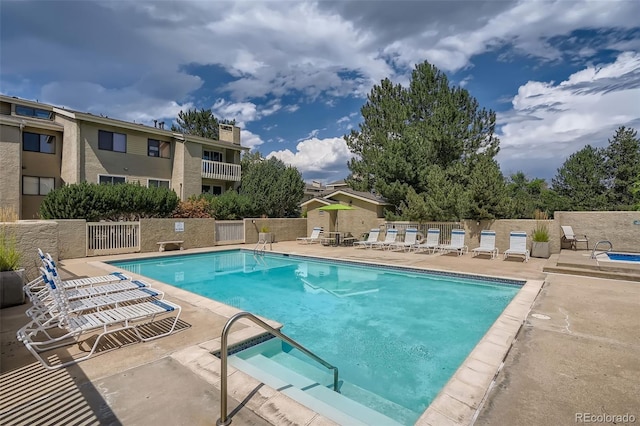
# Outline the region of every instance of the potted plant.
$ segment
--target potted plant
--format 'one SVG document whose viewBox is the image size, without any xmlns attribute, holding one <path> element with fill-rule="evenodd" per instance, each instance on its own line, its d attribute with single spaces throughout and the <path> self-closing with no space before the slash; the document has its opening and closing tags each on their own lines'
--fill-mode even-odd
<svg viewBox="0 0 640 426">
<path fill-rule="evenodd" d="M 23 288 L 24 284 L 23 275 L 24 277 L 24 269 L 20 267 L 20 253 L 18 250 L 15 235 L 8 230 L 4 222 L 5 217 L 0 217 L 0 221 L 3 222 L 0 226 L 0 308 L 22 304 L 25 302 L 25 296 Z"/>
<path fill-rule="evenodd" d="M 265 225 L 262 225 L 259 231 L 259 241 L 263 241 L 267 243 L 272 243 L 273 241 L 273 235 L 270 231 L 269 227 Z"/>
<path fill-rule="evenodd" d="M 536 226 L 532 234 L 532 245 L 531 256 L 538 258 L 550 258 L 550 249 L 549 244 L 550 236 L 548 226 L 543 220 L 547 220 L 547 215 L 543 212 L 536 211 L 536 217 L 537 221 Z"/>
</svg>

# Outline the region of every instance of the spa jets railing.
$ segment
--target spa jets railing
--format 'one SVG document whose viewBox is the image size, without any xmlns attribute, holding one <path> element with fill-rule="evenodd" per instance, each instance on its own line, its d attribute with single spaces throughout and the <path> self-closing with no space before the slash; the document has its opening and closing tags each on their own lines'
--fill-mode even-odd
<svg viewBox="0 0 640 426">
<path fill-rule="evenodd" d="M 597 260 L 597 256 L 603 254 L 605 254 L 613 250 L 613 246 L 611 242 L 607 240 L 601 240 L 596 243 L 592 251 L 591 258 Z M 598 247 L 601 243 L 604 244 L 608 244 L 609 248 L 607 250 L 596 253 Z"/>
<path fill-rule="evenodd" d="M 230 425 L 232 419 L 228 418 L 227 407 L 227 369 L 228 335 L 232 325 L 238 320 L 242 318 L 247 318 L 270 333 L 288 343 L 328 369 L 333 370 L 333 390 L 338 393 L 338 368 L 330 364 L 286 335 L 272 327 L 254 315 L 248 312 L 239 312 L 230 318 L 225 325 L 222 331 L 220 356 L 221 362 L 221 386 L 220 409 L 220 416 L 215 425 L 222 426 Z"/>
</svg>

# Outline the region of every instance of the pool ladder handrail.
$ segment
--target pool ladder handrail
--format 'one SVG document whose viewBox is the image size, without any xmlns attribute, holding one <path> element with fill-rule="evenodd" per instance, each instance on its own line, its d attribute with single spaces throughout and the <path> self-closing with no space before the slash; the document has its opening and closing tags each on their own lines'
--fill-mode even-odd
<svg viewBox="0 0 640 426">
<path fill-rule="evenodd" d="M 266 245 L 269 243 L 272 251 L 272 247 L 271 243 L 270 243 L 265 240 L 259 240 L 253 250 L 254 254 L 264 254 L 266 250 Z"/>
<path fill-rule="evenodd" d="M 613 250 L 613 246 L 611 242 L 608 240 L 599 240 L 595 245 L 592 251 L 591 258 L 597 260 L 597 256 L 603 254 L 605 254 Z M 608 249 L 599 253 L 595 253 L 598 247 L 601 243 L 605 244 L 605 243 L 609 245 Z"/>
<path fill-rule="evenodd" d="M 228 335 L 232 325 L 238 320 L 242 318 L 247 318 L 270 333 L 288 343 L 328 369 L 333 370 L 333 387 L 335 392 L 339 392 L 338 385 L 338 368 L 332 365 L 315 354 L 300 344 L 252 314 L 248 312 L 239 312 L 234 315 L 228 320 L 223 328 L 221 335 L 221 348 L 220 352 L 221 366 L 221 377 L 220 388 L 221 392 L 220 399 L 220 417 L 216 422 L 216 426 L 228 426 L 231 422 L 231 418 L 228 418 L 227 407 L 227 368 L 228 346 Z"/>
</svg>

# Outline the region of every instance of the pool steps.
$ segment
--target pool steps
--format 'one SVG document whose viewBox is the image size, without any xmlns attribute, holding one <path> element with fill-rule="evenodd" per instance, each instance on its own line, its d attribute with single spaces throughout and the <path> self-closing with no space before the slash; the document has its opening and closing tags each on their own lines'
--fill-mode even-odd
<svg viewBox="0 0 640 426">
<path fill-rule="evenodd" d="M 280 339 L 273 339 L 228 357 L 229 364 L 287 395 L 337 423 L 344 425 L 380 425 L 399 426 L 401 423 L 348 397 L 348 395 L 357 396 L 372 403 L 374 407 L 382 407 L 394 413 L 394 416 L 411 424 L 418 415 L 392 402 L 340 379 L 341 393 L 334 392 L 331 387 L 332 379 L 329 373 L 283 351 L 275 352 L 277 347 L 281 347 Z M 275 355 L 271 358 L 263 355 L 263 353 Z"/>
</svg>

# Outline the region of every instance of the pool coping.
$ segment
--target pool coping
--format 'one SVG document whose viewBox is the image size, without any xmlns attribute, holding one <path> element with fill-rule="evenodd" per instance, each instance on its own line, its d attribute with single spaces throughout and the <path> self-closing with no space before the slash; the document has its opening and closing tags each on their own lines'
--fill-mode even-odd
<svg viewBox="0 0 640 426">
<path fill-rule="evenodd" d="M 272 253 L 296 257 L 405 270 L 420 272 L 434 272 L 448 275 L 525 282 L 518 292 L 415 423 L 416 426 L 433 425 L 468 425 L 475 421 L 515 340 L 544 284 L 544 280 L 526 280 L 479 274 L 465 274 L 429 268 L 407 267 L 377 262 L 343 260 L 336 258 L 303 255 L 273 250 Z M 278 424 L 285 420 L 308 425 L 326 425 L 335 423 L 285 395 L 228 365 L 228 395 L 239 400 L 247 399 L 247 394 L 253 395 L 245 403 L 247 408 L 269 421 Z M 212 354 L 220 349 L 220 337 L 174 352 L 171 357 L 220 390 L 220 360 Z M 230 318 L 242 310 L 141 275 L 133 273 L 101 261 L 94 261 L 87 264 L 109 271 L 117 270 L 147 281 L 153 286 L 187 302 L 211 311 L 226 318 Z M 240 319 L 245 328 L 229 333 L 229 347 L 251 340 L 265 333 L 264 329 L 258 327 L 250 320 Z M 259 317 L 275 328 L 280 329 L 283 325 L 267 318 Z M 209 252 L 237 250 L 225 248 Z"/>
</svg>

